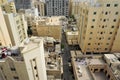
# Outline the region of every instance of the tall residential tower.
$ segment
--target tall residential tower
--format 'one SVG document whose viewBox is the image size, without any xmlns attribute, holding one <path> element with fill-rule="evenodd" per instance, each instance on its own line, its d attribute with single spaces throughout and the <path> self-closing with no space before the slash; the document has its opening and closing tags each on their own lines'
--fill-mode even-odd
<svg viewBox="0 0 120 80">
<path fill-rule="evenodd" d="M 78 22 L 79 34 L 79 45 L 82 50 L 83 53 L 91 52 L 92 53 L 96 53 L 109 52 L 113 51 L 115 52 L 116 50 L 120 52 L 120 49 L 116 49 L 114 48 L 119 48 L 120 44 L 116 44 L 119 43 L 119 37 L 118 35 L 120 31 L 119 29 L 120 11 L 120 1 L 118 0 L 92 0 L 89 2 L 82 2 L 80 5 L 79 10 L 80 17 L 77 22 Z"/>
<path fill-rule="evenodd" d="M 46 15 L 49 16 L 68 16 L 69 14 L 69 0 L 46 0 L 45 4 L 46 2 Z"/>
</svg>

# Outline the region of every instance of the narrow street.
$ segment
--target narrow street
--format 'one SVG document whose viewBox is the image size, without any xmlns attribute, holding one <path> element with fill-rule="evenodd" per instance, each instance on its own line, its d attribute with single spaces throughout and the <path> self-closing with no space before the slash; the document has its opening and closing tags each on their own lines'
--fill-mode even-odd
<svg viewBox="0 0 120 80">
<path fill-rule="evenodd" d="M 72 70 L 73 69 L 69 66 L 70 64 L 70 56 L 71 58 L 70 54 L 70 50 L 69 45 L 68 45 L 66 40 L 65 33 L 63 33 L 62 36 L 62 43 L 64 46 L 63 55 L 62 53 L 63 61 L 63 73 L 64 71 L 63 76 L 63 80 L 74 80 L 74 76 Z"/>
</svg>

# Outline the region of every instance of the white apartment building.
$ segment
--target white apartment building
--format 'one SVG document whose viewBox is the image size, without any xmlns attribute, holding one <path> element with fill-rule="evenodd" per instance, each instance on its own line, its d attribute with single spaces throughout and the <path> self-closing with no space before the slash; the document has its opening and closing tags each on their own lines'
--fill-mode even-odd
<svg viewBox="0 0 120 80">
<path fill-rule="evenodd" d="M 22 44 L 21 43 L 25 38 L 27 38 L 27 22 L 26 22 L 23 14 L 17 14 L 9 13 L 5 13 L 4 16 L 8 31 L 9 34 L 11 39 L 11 44 L 12 42 L 11 46 Z"/>
<path fill-rule="evenodd" d="M 6 25 L 3 14 L 0 6 L 0 46 L 8 46 L 12 45 L 11 39 Z"/>
<path fill-rule="evenodd" d="M 47 0 L 45 1 L 46 9 L 46 16 L 68 16 L 69 14 L 69 0 Z"/>
<path fill-rule="evenodd" d="M 0 76 L 2 80 L 47 80 L 46 70 L 45 61 L 44 54 L 43 39 L 41 38 L 29 38 L 31 39 L 27 39 L 18 47 L 14 47 L 9 49 L 9 48 L 7 49 L 3 52 L 4 49 L 3 48 L 0 54 L 1 56 L 2 54 L 0 61 Z M 8 55 L 2 55 L 6 53 L 11 53 Z"/>
</svg>

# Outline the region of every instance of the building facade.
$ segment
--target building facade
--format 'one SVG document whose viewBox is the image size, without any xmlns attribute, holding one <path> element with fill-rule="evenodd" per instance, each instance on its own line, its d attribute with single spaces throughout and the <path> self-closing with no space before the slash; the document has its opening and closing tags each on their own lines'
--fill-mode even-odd
<svg viewBox="0 0 120 80">
<path fill-rule="evenodd" d="M 0 5 L 8 1 L 6 0 L 0 0 Z"/>
<path fill-rule="evenodd" d="M 22 9 L 28 9 L 32 8 L 34 0 L 15 0 L 15 5 L 17 10 Z"/>
<path fill-rule="evenodd" d="M 14 1 L 3 1 L 1 4 L 2 10 L 7 13 L 16 13 L 16 9 Z"/>
<path fill-rule="evenodd" d="M 79 10 L 80 8 L 80 14 L 79 12 L 80 16 L 79 19 L 76 21 L 78 22 L 77 25 L 79 29 L 79 40 L 78 38 L 80 48 L 81 48 L 83 53 L 89 52 L 93 53 L 110 52 L 113 50 L 116 51 L 120 51 L 120 49 L 115 49 L 117 47 L 113 47 L 116 46 L 117 46 L 116 43 L 118 43 L 118 39 L 119 40 L 117 35 L 119 34 L 119 22 L 120 16 L 119 12 L 120 6 L 120 1 L 118 0 L 111 0 L 101 1 L 103 0 L 99 1 L 99 0 L 95 2 L 94 0 L 91 2 L 82 2 L 80 5 Z M 114 46 L 112 45 L 114 44 Z M 115 48 L 113 49 L 111 48 Z"/>
<path fill-rule="evenodd" d="M 62 29 L 61 25 L 61 21 L 59 19 L 62 17 L 57 17 L 53 16 L 55 17 L 45 17 L 41 18 L 43 17 L 34 18 L 36 19 L 32 21 L 32 28 L 31 26 L 34 37 L 35 36 L 40 36 L 44 37 L 49 36 L 47 37 L 52 37 L 57 40 L 61 40 L 61 27 Z"/>
<path fill-rule="evenodd" d="M 41 16 L 45 16 L 45 2 L 41 1 L 35 1 L 34 4 L 35 8 L 39 9 L 38 10 L 38 15 Z"/>
<path fill-rule="evenodd" d="M 0 21 L 1 19 L 0 26 L 0 46 L 8 46 L 12 45 L 11 39 L 9 34 L 8 31 L 5 21 L 1 7 L 0 8 Z"/>
<path fill-rule="evenodd" d="M 47 0 L 45 1 L 46 9 L 46 16 L 68 16 L 69 14 L 69 0 Z"/>
<path fill-rule="evenodd" d="M 12 54 L 1 59 L 0 60 L 0 75 L 3 79 L 1 80 L 42 80 L 40 79 L 45 80 L 47 80 L 46 70 L 45 61 L 44 54 L 43 39 L 37 38 L 31 39 L 33 38 L 29 39 L 28 39 L 23 42 L 20 46 L 21 47 L 15 48 L 10 48 L 10 53 Z M 12 55 L 15 54 L 17 55 Z M 8 52 L 7 50 L 6 52 Z"/>
<path fill-rule="evenodd" d="M 5 23 L 7 27 L 6 27 L 8 31 L 7 31 L 9 35 L 11 44 L 9 45 L 12 46 L 19 45 L 26 37 L 27 39 L 27 23 L 24 18 L 24 15 L 20 14 L 16 14 L 10 13 L 9 14 L 7 13 L 5 14 L 4 15 Z"/>
</svg>

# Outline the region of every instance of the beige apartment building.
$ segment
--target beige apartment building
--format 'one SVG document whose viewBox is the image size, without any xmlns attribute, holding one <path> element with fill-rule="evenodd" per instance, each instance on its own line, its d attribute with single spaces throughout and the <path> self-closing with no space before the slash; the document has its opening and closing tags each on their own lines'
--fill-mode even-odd
<svg viewBox="0 0 120 80">
<path fill-rule="evenodd" d="M 4 0 L 6 1 L 1 1 L 1 3 L 0 3 L 3 11 L 5 11 L 7 13 L 16 13 L 16 9 L 14 1 L 8 1 Z"/>
<path fill-rule="evenodd" d="M 42 1 L 35 1 L 34 4 L 35 8 L 39 9 L 38 10 L 38 15 L 41 16 L 45 16 L 45 3 Z"/>
<path fill-rule="evenodd" d="M 81 51 L 70 51 L 71 55 L 71 62 L 73 67 L 73 71 L 75 79 L 76 80 L 120 80 L 120 61 L 118 61 L 118 60 L 115 56 L 114 54 L 97 55 L 83 55 Z M 111 64 L 111 65 L 109 64 L 110 62 Z M 119 54 L 118 52 L 117 55 Z M 104 60 L 103 58 L 104 56 Z"/>
<path fill-rule="evenodd" d="M 8 53 L 12 53 L 11 54 L 4 56 L 3 55 L 1 60 L 0 58 L 0 75 L 2 80 L 47 80 L 46 70 L 45 63 L 44 53 L 43 40 L 42 38 L 29 38 L 31 39 L 27 39 L 18 47 L 13 47 L 9 49 L 9 48 L 4 52 Z M 2 52 L 1 54 L 3 54 Z"/>
<path fill-rule="evenodd" d="M 0 6 L 0 46 L 8 46 L 12 45 L 11 39 L 6 25 L 4 17 Z"/>
<path fill-rule="evenodd" d="M 87 52 L 96 53 L 110 52 L 112 51 L 117 52 L 115 51 L 120 52 L 119 43 L 118 45 L 119 41 L 120 38 L 118 37 L 120 32 L 119 29 L 120 28 L 119 25 L 120 13 L 119 15 L 120 7 L 120 1 L 118 0 L 102 0 L 94 1 L 96 0 L 91 0 L 91 2 L 82 2 L 80 5 L 79 10 L 80 8 L 79 14 L 80 16 L 78 20 L 76 21 L 78 22 L 77 25 L 79 29 L 79 40 L 78 38 L 80 48 L 81 48 L 83 53 L 86 54 Z"/>
<path fill-rule="evenodd" d="M 78 45 L 78 31 L 69 31 L 67 32 L 66 33 L 66 38 L 69 46 L 70 45 Z"/>
<path fill-rule="evenodd" d="M 4 14 L 4 16 L 7 27 L 11 40 L 12 45 L 11 46 L 22 44 L 21 43 L 25 38 L 27 38 L 27 23 L 24 18 L 24 15 L 22 14 L 15 14 L 11 13 L 8 13 Z"/>
<path fill-rule="evenodd" d="M 116 37 L 113 44 L 112 48 L 112 52 L 120 52 L 120 46 L 119 48 L 120 44 L 120 24 L 119 22 L 119 27 L 117 31 Z"/>
<path fill-rule="evenodd" d="M 9 46 L 19 45 L 26 37 L 27 39 L 27 23 L 24 18 L 24 15 L 20 14 L 6 13 L 3 15 L 3 13 L 1 9 L 0 10 L 0 17 L 1 21 L 0 26 L 0 45 L 3 46 L 8 46 L 11 47 Z"/>
<path fill-rule="evenodd" d="M 61 40 L 61 27 L 62 29 L 61 24 L 60 18 L 62 17 L 38 17 L 37 19 L 36 17 L 32 24 L 32 31 L 34 36 L 39 36 L 46 37 L 46 36 L 55 38 L 57 40 Z"/>
<path fill-rule="evenodd" d="M 0 0 L 0 5 L 3 3 L 7 2 L 7 0 Z"/>
<path fill-rule="evenodd" d="M 71 14 L 75 16 L 79 14 L 79 8 L 81 1 L 82 0 L 75 0 L 71 1 Z"/>
</svg>

